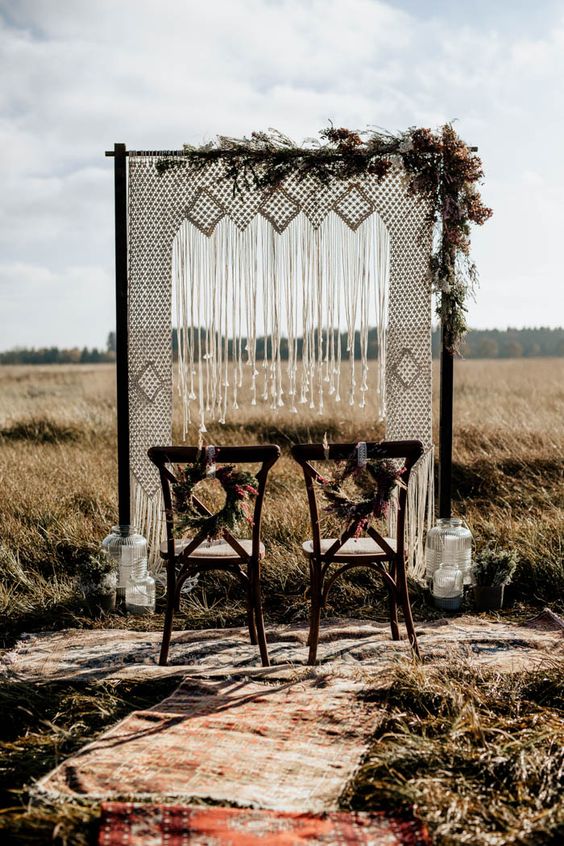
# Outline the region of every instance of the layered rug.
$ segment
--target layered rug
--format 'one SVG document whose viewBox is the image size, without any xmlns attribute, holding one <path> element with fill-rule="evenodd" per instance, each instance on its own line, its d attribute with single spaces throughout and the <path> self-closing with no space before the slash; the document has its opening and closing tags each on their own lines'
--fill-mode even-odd
<svg viewBox="0 0 564 846">
<path fill-rule="evenodd" d="M 250 680 L 186 681 L 169 697 L 147 711 L 135 711 L 38 782 L 34 794 L 50 800 L 84 797 L 91 799 L 133 799 L 159 802 L 166 798 L 184 802 L 200 800 L 278 810 L 316 813 L 335 808 L 343 789 L 354 772 L 380 719 L 380 713 L 357 696 L 364 682 L 328 676 L 271 684 Z"/>
<path fill-rule="evenodd" d="M 104 803 L 99 843 L 108 846 L 179 846 L 183 845 L 228 846 L 323 844 L 365 844 L 373 846 L 418 846 L 429 842 L 418 822 L 380 815 L 337 813 L 339 799 L 360 763 L 385 713 L 360 694 L 377 683 L 388 684 L 394 665 L 413 659 L 407 641 L 392 642 L 386 625 L 361 621 L 327 621 L 321 630 L 320 667 L 307 668 L 307 626 L 279 626 L 270 631 L 269 646 L 273 667 L 260 668 L 256 647 L 249 645 L 246 629 L 181 632 L 174 635 L 169 668 L 157 667 L 160 633 L 103 630 L 48 633 L 27 637 L 3 657 L 3 676 L 31 681 L 85 681 L 103 678 L 148 678 L 173 673 L 183 678 L 175 693 L 150 709 L 133 712 L 40 780 L 31 791 L 35 799 L 65 802 L 84 799 Z M 496 672 L 535 670 L 554 665 L 564 655 L 564 622 L 548 610 L 521 626 L 487 617 L 460 617 L 417 626 L 424 661 L 431 666 L 466 662 Z"/>
<path fill-rule="evenodd" d="M 188 843 L 196 846 L 299 846 L 303 844 L 311 846 L 392 846 L 427 846 L 430 842 L 425 830 L 418 822 L 393 818 L 380 814 L 370 814 L 335 812 L 323 815 L 301 814 L 245 809 L 142 805 L 127 803 L 105 803 L 102 807 L 102 818 L 99 837 L 99 846 L 183 846 Z"/>
<path fill-rule="evenodd" d="M 268 632 L 269 650 L 273 668 L 262 669 L 257 648 L 249 644 L 247 629 L 239 628 L 178 632 L 173 634 L 168 668 L 157 665 L 161 633 L 118 630 L 71 630 L 36 634 L 23 637 L 12 651 L 4 654 L 0 660 L 0 674 L 28 681 L 91 680 L 98 678 L 141 678 L 188 674 L 209 678 L 223 678 L 229 675 L 281 678 L 288 677 L 294 669 L 305 665 L 307 657 L 307 626 L 301 625 L 272 627 Z M 520 625 L 486 617 L 460 617 L 417 624 L 417 632 L 424 663 L 459 660 L 470 660 L 477 665 L 499 672 L 514 672 L 542 668 L 544 663 L 564 654 L 564 622 L 551 611 L 546 610 L 534 619 Z M 383 670 L 403 659 L 412 658 L 408 641 L 391 642 L 388 624 L 349 620 L 345 621 L 326 621 L 321 628 L 319 654 L 320 666 L 337 669 L 341 676 L 360 667 Z"/>
</svg>

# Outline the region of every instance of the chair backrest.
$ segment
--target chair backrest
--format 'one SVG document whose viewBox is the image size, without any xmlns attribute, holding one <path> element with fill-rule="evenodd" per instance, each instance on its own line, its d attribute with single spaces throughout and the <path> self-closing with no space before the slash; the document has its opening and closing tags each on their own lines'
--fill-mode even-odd
<svg viewBox="0 0 564 846">
<path fill-rule="evenodd" d="M 268 473 L 280 455 L 280 447 L 273 445 L 251 446 L 214 446 L 214 461 L 221 465 L 261 463 L 260 469 L 255 475 L 258 485 L 258 492 L 254 502 L 252 533 L 252 556 L 255 560 L 259 557 L 262 509 Z M 167 535 L 167 552 L 170 561 L 174 559 L 174 528 L 175 514 L 171 486 L 178 481 L 171 468 L 175 465 L 201 464 L 205 465 L 208 454 L 206 448 L 187 446 L 156 446 L 148 449 L 148 455 L 159 471 L 163 493 Z M 224 529 L 222 533 L 224 539 L 242 559 L 248 559 L 248 554 L 228 530 Z M 205 529 L 195 534 L 189 545 L 184 551 L 184 555 L 191 555 L 206 539 Z M 194 495 L 191 499 L 200 514 L 211 516 L 212 512 Z"/>
<path fill-rule="evenodd" d="M 357 447 L 357 443 L 335 443 L 327 444 L 317 443 L 315 444 L 299 444 L 292 446 L 291 451 L 294 458 L 301 466 L 303 470 L 311 519 L 313 551 L 316 556 L 321 556 L 321 540 L 319 511 L 316 494 L 321 488 L 322 475 L 312 466 L 311 461 L 327 461 L 332 462 L 350 459 Z M 416 440 L 366 442 L 366 460 L 387 459 L 401 459 L 405 468 L 401 478 L 404 485 L 399 487 L 397 506 L 396 535 L 396 555 L 403 560 L 405 519 L 408 481 L 412 468 L 424 452 L 423 444 Z M 352 520 L 330 549 L 324 553 L 323 558 L 330 560 L 356 531 L 356 524 Z M 366 530 L 381 546 L 391 554 L 392 550 L 381 536 L 371 525 Z"/>
</svg>

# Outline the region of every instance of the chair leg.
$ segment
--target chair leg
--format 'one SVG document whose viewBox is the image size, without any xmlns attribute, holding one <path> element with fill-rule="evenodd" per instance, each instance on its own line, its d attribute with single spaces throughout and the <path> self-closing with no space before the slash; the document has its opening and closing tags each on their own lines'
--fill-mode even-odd
<svg viewBox="0 0 564 846">
<path fill-rule="evenodd" d="M 397 593 L 390 587 L 388 587 L 389 595 L 389 603 L 390 623 L 392 640 L 397 641 L 400 639 L 398 619 Z M 393 560 L 390 564 L 390 575 L 395 583 L 397 580 L 397 574 L 395 562 Z"/>
<path fill-rule="evenodd" d="M 309 595 L 310 607 L 312 601 L 311 597 L 313 581 L 314 581 L 313 572 L 313 566 L 311 558 L 309 564 L 309 578 L 310 584 L 309 589 L 305 596 Z M 311 633 L 311 627 L 309 628 L 306 644 L 309 648 L 310 645 Z M 311 619 L 311 611 L 310 613 L 310 621 Z"/>
<path fill-rule="evenodd" d="M 319 637 L 322 589 L 320 568 L 316 561 L 314 562 L 311 569 L 311 581 L 310 600 L 311 604 L 310 613 L 310 627 L 308 641 L 309 646 L 308 665 L 315 665 L 317 661 L 317 653 Z"/>
<path fill-rule="evenodd" d="M 391 588 L 389 590 L 389 602 L 390 624 L 392 640 L 397 641 L 401 640 L 400 639 L 398 617 L 398 613 L 397 600 L 395 595 Z"/>
<path fill-rule="evenodd" d="M 405 571 L 402 567 L 398 575 L 398 585 L 400 593 L 400 600 L 402 607 L 406 629 L 411 646 L 415 655 L 419 658 L 421 657 L 416 635 L 410 602 L 406 575 Z"/>
<path fill-rule="evenodd" d="M 256 631 L 262 665 L 266 667 L 270 666 L 263 618 L 260 579 L 260 564 L 249 564 L 249 567 L 252 581 L 254 613 L 256 624 Z"/>
<path fill-rule="evenodd" d="M 247 590 L 247 618 L 250 640 L 251 645 L 257 645 L 257 633 L 255 621 L 253 589 L 253 585 L 249 577 L 249 582 Z"/>
<path fill-rule="evenodd" d="M 164 622 L 163 633 L 159 661 L 160 666 L 166 666 L 168 659 L 168 655 L 173 625 L 173 621 L 176 602 L 175 580 L 167 579 L 167 603 Z"/>
</svg>

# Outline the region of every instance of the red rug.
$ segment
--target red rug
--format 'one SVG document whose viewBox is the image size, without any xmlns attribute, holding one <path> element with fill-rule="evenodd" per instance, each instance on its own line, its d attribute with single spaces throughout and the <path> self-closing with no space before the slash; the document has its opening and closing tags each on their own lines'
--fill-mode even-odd
<svg viewBox="0 0 564 846">
<path fill-rule="evenodd" d="M 260 810 L 211 807 L 192 807 L 176 805 L 146 805 L 113 802 L 103 804 L 98 846 L 226 846 L 335 846 L 428 846 L 431 842 L 421 823 L 388 817 L 382 814 L 334 812 L 323 815 L 299 814 Z"/>
</svg>

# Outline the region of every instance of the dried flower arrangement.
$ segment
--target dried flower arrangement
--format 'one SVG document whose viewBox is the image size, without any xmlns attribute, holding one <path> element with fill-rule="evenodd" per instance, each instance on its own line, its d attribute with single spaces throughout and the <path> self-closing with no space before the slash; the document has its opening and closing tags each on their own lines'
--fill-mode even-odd
<svg viewBox="0 0 564 846">
<path fill-rule="evenodd" d="M 175 507 L 178 516 L 177 527 L 180 533 L 187 530 L 191 531 L 204 532 L 207 539 L 212 540 L 220 538 L 225 530 L 234 530 L 242 519 L 252 525 L 252 515 L 247 504 L 258 495 L 258 483 L 256 477 L 250 473 L 237 469 L 234 465 L 212 466 L 207 460 L 183 468 L 173 488 Z M 197 509 L 193 499 L 194 489 L 198 483 L 211 478 L 216 479 L 224 490 L 226 498 L 223 506 L 215 515 L 204 515 Z M 215 455 L 219 454 L 220 450 L 216 448 Z"/>
<path fill-rule="evenodd" d="M 383 179 L 395 162 L 402 162 L 408 178 L 408 190 L 425 198 L 430 204 L 432 221 L 435 228 L 435 245 L 431 263 L 435 290 L 441 294 L 437 310 L 445 331 L 446 345 L 451 352 L 456 352 L 466 329 L 466 301 L 477 283 L 477 270 L 470 258 L 470 224 L 482 225 L 493 212 L 482 203 L 477 186 L 483 178 L 482 160 L 459 137 L 451 125 L 447 124 L 437 131 L 423 128 L 411 128 L 402 133 L 394 134 L 378 130 L 361 132 L 330 126 L 319 133 L 321 141 L 311 140 L 300 146 L 278 131 L 253 132 L 249 138 L 238 139 L 221 136 L 216 141 L 200 147 L 185 145 L 183 157 L 158 159 L 156 167 L 160 175 L 171 169 L 188 167 L 198 172 L 219 159 L 226 164 L 225 177 L 232 180 L 234 192 L 252 189 L 276 188 L 292 173 L 298 178 L 313 177 L 322 184 L 368 175 Z"/>
<path fill-rule="evenodd" d="M 406 467 L 397 467 L 394 461 L 387 459 L 372 459 L 359 466 L 356 450 L 345 462 L 337 462 L 333 475 L 328 478 L 320 476 L 318 480 L 322 488 L 322 495 L 328 503 L 325 509 L 348 527 L 354 528 L 354 537 L 359 537 L 374 518 L 378 519 L 387 516 L 393 492 L 397 486 L 405 486 L 401 479 Z M 347 479 L 351 479 L 360 493 L 360 498 L 351 499 L 343 490 L 343 486 Z"/>
</svg>

